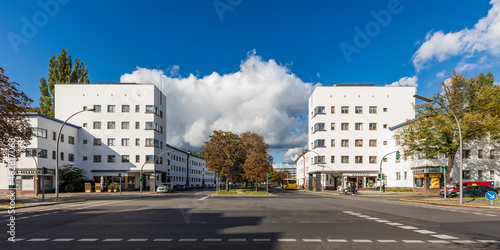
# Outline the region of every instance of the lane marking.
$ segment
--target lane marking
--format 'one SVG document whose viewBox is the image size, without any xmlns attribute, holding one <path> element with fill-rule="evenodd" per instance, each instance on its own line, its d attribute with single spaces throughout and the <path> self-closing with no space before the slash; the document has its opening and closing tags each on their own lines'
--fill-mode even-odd
<svg viewBox="0 0 500 250">
<path fill-rule="evenodd" d="M 195 238 L 190 238 L 188 239 L 180 239 L 177 241 L 182 242 L 194 242 L 198 240 Z"/>
<path fill-rule="evenodd" d="M 121 241 L 124 239 L 122 238 L 109 238 L 107 239 L 102 240 L 105 242 L 116 242 Z"/>
<path fill-rule="evenodd" d="M 210 197 L 208 196 L 204 196 L 206 197 L 203 197 L 197 200 L 204 200 Z"/>
<path fill-rule="evenodd" d="M 394 240 L 377 240 L 378 242 L 383 243 L 394 243 L 398 241 Z"/>
<path fill-rule="evenodd" d="M 419 228 L 411 226 L 398 226 L 398 227 L 403 229 L 410 230 L 419 229 Z"/>
<path fill-rule="evenodd" d="M 369 217 L 365 219 L 372 220 L 380 220 L 380 218 L 373 217 Z"/>
<path fill-rule="evenodd" d="M 88 242 L 92 242 L 100 240 L 97 238 L 84 238 L 82 239 L 77 240 L 77 241 Z"/>
<path fill-rule="evenodd" d="M 483 213 L 472 212 L 472 214 L 481 215 L 483 215 Z"/>
<path fill-rule="evenodd" d="M 146 238 L 131 238 L 133 239 L 129 239 L 128 241 L 135 242 L 141 241 L 141 242 L 149 240 Z"/>
<path fill-rule="evenodd" d="M 322 240 L 320 239 L 303 239 L 304 242 L 322 242 Z"/>
<path fill-rule="evenodd" d="M 353 239 L 353 242 L 360 243 L 371 243 L 372 241 L 373 240 L 361 239 Z"/>
<path fill-rule="evenodd" d="M 439 244 L 443 243 L 447 244 L 445 243 L 451 243 L 449 241 L 441 240 L 428 240 L 428 242 L 433 243 L 439 243 Z"/>
<path fill-rule="evenodd" d="M 471 243 L 476 243 L 474 241 L 470 240 L 453 240 L 453 242 L 458 243 L 466 244 Z"/>
<path fill-rule="evenodd" d="M 424 243 L 424 241 L 420 240 L 402 240 L 403 242 L 408 243 Z"/>
<path fill-rule="evenodd" d="M 296 242 L 296 239 L 278 239 L 278 241 L 283 242 Z"/>
<path fill-rule="evenodd" d="M 48 238 L 32 238 L 34 239 L 26 240 L 32 242 L 33 241 L 37 241 L 35 242 L 42 241 L 46 241 L 50 239 Z"/>
<path fill-rule="evenodd" d="M 269 242 L 272 240 L 270 239 L 253 239 L 253 241 L 258 242 Z"/>
<path fill-rule="evenodd" d="M 404 224 L 393 222 L 391 223 L 385 223 L 392 226 L 403 226 Z"/>
<path fill-rule="evenodd" d="M 157 239 L 159 238 L 152 240 L 154 241 L 165 242 L 169 242 L 173 240 L 171 239 Z"/>
<path fill-rule="evenodd" d="M 328 242 L 333 242 L 331 243 L 335 242 L 338 243 L 343 242 L 347 242 L 347 240 L 343 239 L 327 239 Z"/>
<path fill-rule="evenodd" d="M 415 232 L 423 234 L 435 234 L 437 233 L 432 231 L 426 230 L 414 230 Z"/>
<path fill-rule="evenodd" d="M 376 220 L 376 222 L 385 223 L 389 223 L 392 221 L 384 220 Z"/>
<path fill-rule="evenodd" d="M 222 240 L 222 239 L 219 238 L 215 239 L 206 238 L 202 241 L 211 242 L 218 242 Z"/>
<path fill-rule="evenodd" d="M 484 243 L 500 243 L 500 241 L 492 240 L 478 240 L 479 242 Z"/>
<path fill-rule="evenodd" d="M 498 215 L 488 214 L 484 214 L 487 216 L 496 216 Z"/>
<path fill-rule="evenodd" d="M 430 236 L 435 237 L 441 239 L 448 239 L 452 240 L 454 239 L 458 239 L 458 238 L 451 236 L 443 234 L 439 234 L 441 235 L 432 235 Z"/>
<path fill-rule="evenodd" d="M 248 240 L 245 239 L 228 239 L 229 242 L 244 242 Z"/>
<path fill-rule="evenodd" d="M 65 242 L 72 241 L 75 239 L 73 238 L 60 238 L 52 240 L 52 241 Z"/>
</svg>

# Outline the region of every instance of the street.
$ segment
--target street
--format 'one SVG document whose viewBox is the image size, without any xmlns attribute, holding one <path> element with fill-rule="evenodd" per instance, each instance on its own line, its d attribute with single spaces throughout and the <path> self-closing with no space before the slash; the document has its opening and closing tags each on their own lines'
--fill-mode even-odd
<svg viewBox="0 0 500 250">
<path fill-rule="evenodd" d="M 207 197 L 212 192 L 199 190 L 153 195 L 116 197 L 48 206 L 20 208 L 16 209 L 16 242 L 7 242 L 8 216 L 6 211 L 1 212 L 5 235 L 0 242 L 0 249 L 63 249 L 114 248 L 221 249 L 321 249 L 344 248 L 392 249 L 413 248 L 500 248 L 500 209 L 482 209 L 440 206 L 396 201 L 378 197 L 336 196 L 300 191 L 285 191 L 277 189 L 273 191 L 278 197 Z"/>
</svg>

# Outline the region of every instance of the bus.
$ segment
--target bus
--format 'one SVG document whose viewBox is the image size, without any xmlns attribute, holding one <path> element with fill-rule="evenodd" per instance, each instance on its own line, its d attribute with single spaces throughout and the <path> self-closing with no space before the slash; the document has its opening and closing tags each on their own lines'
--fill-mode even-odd
<svg viewBox="0 0 500 250">
<path fill-rule="evenodd" d="M 287 178 L 283 180 L 282 184 L 282 188 L 286 190 L 296 190 L 297 188 L 297 179 L 291 178 Z"/>
</svg>

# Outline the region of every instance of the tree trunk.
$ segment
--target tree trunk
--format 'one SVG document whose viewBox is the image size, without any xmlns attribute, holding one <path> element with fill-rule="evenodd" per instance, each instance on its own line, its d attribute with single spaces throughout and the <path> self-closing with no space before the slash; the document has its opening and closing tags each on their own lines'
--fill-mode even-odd
<svg viewBox="0 0 500 250">
<path fill-rule="evenodd" d="M 447 184 L 451 184 L 452 182 L 451 174 L 452 174 L 454 162 L 455 154 L 449 154 L 448 157 L 448 162 L 446 178 L 446 182 Z M 459 180 L 455 180 L 453 181 L 457 181 Z M 460 172 L 459 174 L 461 174 Z"/>
<path fill-rule="evenodd" d="M 226 179 L 226 192 L 229 192 L 229 179 Z"/>
</svg>

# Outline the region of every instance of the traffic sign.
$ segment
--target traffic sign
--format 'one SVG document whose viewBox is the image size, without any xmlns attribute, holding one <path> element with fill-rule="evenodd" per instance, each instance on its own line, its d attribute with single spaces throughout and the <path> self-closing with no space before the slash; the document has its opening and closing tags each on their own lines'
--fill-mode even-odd
<svg viewBox="0 0 500 250">
<path fill-rule="evenodd" d="M 492 201 L 498 198 L 498 194 L 493 191 L 490 191 L 485 194 L 486 199 L 487 199 L 491 201 Z"/>
</svg>

